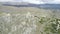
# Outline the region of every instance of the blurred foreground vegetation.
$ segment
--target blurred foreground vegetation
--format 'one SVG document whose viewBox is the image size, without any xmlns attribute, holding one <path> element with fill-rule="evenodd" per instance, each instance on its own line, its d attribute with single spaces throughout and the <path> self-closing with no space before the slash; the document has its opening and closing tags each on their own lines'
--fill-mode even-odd
<svg viewBox="0 0 60 34">
<path fill-rule="evenodd" d="M 35 7 L 20 7 L 20 8 L 17 8 L 17 7 L 10 7 L 10 6 L 0 6 L 0 34 L 8 34 L 8 33 L 10 34 L 21 34 L 27 30 L 28 30 L 28 33 L 25 33 L 25 34 L 60 34 L 60 10 L 52 10 L 52 9 L 41 9 L 41 8 L 35 8 Z M 11 30 L 11 28 L 17 26 L 16 28 L 17 28 L 17 30 L 15 32 L 13 28 L 13 32 Z M 22 28 L 20 28 L 18 29 L 18 26 L 21 25 Z M 35 28 L 34 29 L 33 28 L 36 25 L 37 27 L 36 27 L 36 31 L 35 31 Z M 31 33 L 30 32 L 29 30 L 30 30 L 30 28 L 32 29 Z M 26 24 L 23 21 L 25 21 L 26 22 Z M 23 22 L 24 24 L 21 23 Z M 8 30 L 5 29 L 7 28 Z M 3 30 L 2 28 L 4 28 Z M 30 12 L 28 13 L 28 12 Z M 26 18 L 26 17 L 28 17 Z M 13 18 L 11 19 L 11 18 Z M 27 25 L 27 24 L 29 24 Z M 28 26 L 28 25 L 30 25 Z M 34 24 L 33 24 L 34 23 Z M 22 25 L 21 24 L 22 24 Z M 25 25 L 24 24 L 25 24 Z M 25 29 L 24 28 L 25 28 Z M 23 30 L 24 29 L 24 30 Z M 10 33 L 9 33 L 10 32 Z M 11 33 L 12 32 L 12 33 Z M 21 32 L 22 32 L 22 33 Z"/>
</svg>

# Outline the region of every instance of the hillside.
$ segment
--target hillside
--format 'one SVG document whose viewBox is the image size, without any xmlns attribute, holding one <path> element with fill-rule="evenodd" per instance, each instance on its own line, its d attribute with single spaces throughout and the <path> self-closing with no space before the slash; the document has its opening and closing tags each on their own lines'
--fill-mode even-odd
<svg viewBox="0 0 60 34">
<path fill-rule="evenodd" d="M 19 7 L 5 6 L 0 6 L 0 34 L 60 34 L 60 27 L 59 29 L 60 21 L 60 14 L 59 16 L 60 12 L 59 13 L 60 10 L 47 9 L 43 9 L 34 7 Z"/>
<path fill-rule="evenodd" d="M 46 10 L 48 9 L 42 9 L 34 7 L 18 7 L 6 6 L 0 6 L 0 11 L 3 12 L 14 13 L 23 13 L 32 12 L 30 13 L 37 15 L 37 14 L 41 15 L 39 14 L 44 14 L 48 15 L 52 13 L 53 10 L 48 10 L 50 9 Z"/>
</svg>

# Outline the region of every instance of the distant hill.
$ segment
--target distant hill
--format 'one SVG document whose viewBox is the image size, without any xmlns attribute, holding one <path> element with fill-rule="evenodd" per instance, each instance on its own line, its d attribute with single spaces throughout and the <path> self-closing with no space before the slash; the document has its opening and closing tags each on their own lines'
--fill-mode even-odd
<svg viewBox="0 0 60 34">
<path fill-rule="evenodd" d="M 46 9 L 33 7 L 19 7 L 7 6 L 0 6 L 0 12 L 13 13 L 19 13 L 23 14 L 29 12 L 33 13 L 35 15 L 39 15 L 37 16 L 43 15 L 47 15 L 45 16 L 51 17 L 52 14 L 52 16 L 55 15 L 55 17 L 59 17 L 60 19 L 60 10 L 58 9 Z"/>
<path fill-rule="evenodd" d="M 60 4 L 34 4 L 26 2 L 5 2 L 1 5 L 7 6 L 11 6 L 20 7 L 35 7 L 48 9 L 60 9 Z"/>
</svg>

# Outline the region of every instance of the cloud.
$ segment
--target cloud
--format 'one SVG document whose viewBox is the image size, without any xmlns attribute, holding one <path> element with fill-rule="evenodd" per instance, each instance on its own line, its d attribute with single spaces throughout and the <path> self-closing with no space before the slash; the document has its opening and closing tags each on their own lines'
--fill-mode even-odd
<svg viewBox="0 0 60 34">
<path fill-rule="evenodd" d="M 48 0 L 44 1 L 46 0 L 41 0 L 45 3 L 50 4 L 60 4 L 60 0 Z"/>
<path fill-rule="evenodd" d="M 0 2 L 8 2 L 6 1 L 13 2 L 26 2 L 36 4 L 47 4 L 45 3 L 52 4 L 60 4 L 60 0 L 0 0 Z"/>
<path fill-rule="evenodd" d="M 0 0 L 0 2 L 3 2 L 12 1 L 14 0 Z"/>
<path fill-rule="evenodd" d="M 50 3 L 56 4 L 60 4 L 60 0 L 55 0 L 52 2 Z"/>
<path fill-rule="evenodd" d="M 26 2 L 36 4 L 43 4 L 45 3 L 39 0 L 0 0 L 0 2 L 9 2 L 7 1 L 12 2 Z"/>
<path fill-rule="evenodd" d="M 27 2 L 37 4 L 43 4 L 43 2 L 38 0 L 32 0 L 34 1 L 30 0 L 24 0 L 24 2 Z"/>
<path fill-rule="evenodd" d="M 18 0 L 18 1 L 22 2 L 26 2 L 36 4 L 41 4 L 45 3 L 39 0 Z M 17 0 L 13 0 L 16 1 L 17 1 Z"/>
<path fill-rule="evenodd" d="M 51 2 L 55 0 L 42 0 L 40 1 L 47 2 Z"/>
</svg>

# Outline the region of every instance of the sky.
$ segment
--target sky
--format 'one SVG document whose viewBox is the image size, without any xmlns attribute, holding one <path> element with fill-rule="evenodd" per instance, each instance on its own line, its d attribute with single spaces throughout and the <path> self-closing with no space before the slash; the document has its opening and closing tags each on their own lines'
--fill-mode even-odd
<svg viewBox="0 0 60 34">
<path fill-rule="evenodd" d="M 0 2 L 25 2 L 37 4 L 47 4 L 45 3 L 52 4 L 60 4 L 60 0 L 0 0 Z"/>
</svg>

